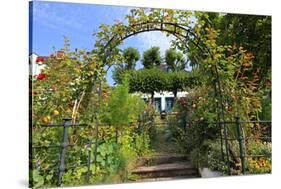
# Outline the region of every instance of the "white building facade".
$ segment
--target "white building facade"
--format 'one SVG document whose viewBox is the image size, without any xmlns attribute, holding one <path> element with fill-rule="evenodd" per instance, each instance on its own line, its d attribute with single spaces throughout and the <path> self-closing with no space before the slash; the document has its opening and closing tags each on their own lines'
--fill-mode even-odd
<svg viewBox="0 0 281 189">
<path fill-rule="evenodd" d="M 29 57 L 29 74 L 33 76 L 39 75 L 40 74 L 42 69 L 44 69 L 45 65 L 44 66 L 43 62 L 46 57 L 41 57 L 35 53 L 32 53 Z"/>
<path fill-rule="evenodd" d="M 160 112 L 170 112 L 173 110 L 174 104 L 174 93 L 165 91 L 160 93 L 156 92 L 154 94 L 154 105 L 157 111 Z M 184 91 L 182 92 L 177 92 L 177 98 L 181 98 L 186 97 L 188 93 Z M 151 97 L 151 95 L 149 94 L 144 94 L 141 96 L 147 103 Z"/>
</svg>

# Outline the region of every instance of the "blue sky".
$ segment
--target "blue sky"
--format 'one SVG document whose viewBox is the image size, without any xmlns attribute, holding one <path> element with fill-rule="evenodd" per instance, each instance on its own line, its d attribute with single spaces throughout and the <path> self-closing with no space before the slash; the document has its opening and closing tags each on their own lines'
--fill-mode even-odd
<svg viewBox="0 0 281 189">
<path fill-rule="evenodd" d="M 115 20 L 125 21 L 125 15 L 129 13 L 132 7 L 109 6 L 89 4 L 68 3 L 58 2 L 34 1 L 33 4 L 33 15 L 32 20 L 33 24 L 32 33 L 32 51 L 39 55 L 46 56 L 50 55 L 54 49 L 59 49 L 63 47 L 63 36 L 67 36 L 70 41 L 71 48 L 85 49 L 90 50 L 94 48 L 95 38 L 92 34 L 97 31 L 100 24 L 102 23 L 109 24 L 113 24 Z M 167 48 L 169 48 L 170 42 L 173 37 L 167 37 L 160 32 L 145 32 L 133 37 L 126 39 L 121 47 L 121 48 L 132 47 L 137 48 L 141 53 L 150 47 L 155 46 L 159 46 L 163 55 Z M 112 69 L 110 69 L 106 77 L 109 84 L 113 85 L 112 74 Z M 139 61 L 137 64 L 137 69 L 142 67 Z"/>
</svg>

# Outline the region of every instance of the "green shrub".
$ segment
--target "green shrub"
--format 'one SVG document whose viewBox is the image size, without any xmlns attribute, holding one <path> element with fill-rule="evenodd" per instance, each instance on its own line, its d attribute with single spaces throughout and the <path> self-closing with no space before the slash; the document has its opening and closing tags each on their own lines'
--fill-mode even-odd
<svg viewBox="0 0 281 189">
<path fill-rule="evenodd" d="M 139 156 L 147 154 L 150 152 L 150 138 L 147 131 L 143 131 L 142 133 L 138 135 L 138 134 L 136 135 L 135 140 L 135 147 L 136 151 Z"/>
<path fill-rule="evenodd" d="M 131 124 L 136 124 L 138 117 L 138 115 L 142 113 L 144 111 L 145 105 L 145 104 L 141 98 L 137 95 L 131 95 L 129 92 L 129 86 L 127 78 L 125 78 L 122 83 L 123 84 L 116 85 L 118 86 L 111 91 L 111 95 L 109 99 L 108 104 L 102 107 L 100 115 L 103 122 L 107 123 L 116 127 L 119 128 L 126 126 L 128 126 Z"/>
<path fill-rule="evenodd" d="M 207 162 L 208 160 L 208 167 L 212 170 L 221 172 L 226 174 L 228 169 L 226 164 L 223 160 L 222 162 L 221 144 L 218 142 L 214 142 L 210 144 L 209 148 Z"/>
<path fill-rule="evenodd" d="M 248 172 L 252 174 L 271 173 L 272 166 L 271 163 L 271 158 L 272 146 L 271 142 L 252 141 L 248 141 L 247 150 L 247 155 L 249 155 L 250 157 L 248 158 L 246 160 L 246 168 Z M 260 157 L 251 157 L 251 156 L 251 155 L 255 156 L 262 156 Z"/>
<path fill-rule="evenodd" d="M 246 149 L 247 147 L 247 153 L 250 155 L 263 155 L 269 157 L 271 157 L 272 146 L 271 142 L 267 142 L 257 141 L 249 140 Z"/>
</svg>

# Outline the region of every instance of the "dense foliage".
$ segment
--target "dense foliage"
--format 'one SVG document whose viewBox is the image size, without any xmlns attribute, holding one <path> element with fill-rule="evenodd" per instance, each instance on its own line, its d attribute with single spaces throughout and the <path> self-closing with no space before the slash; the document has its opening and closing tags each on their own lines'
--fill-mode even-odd
<svg viewBox="0 0 281 189">
<path fill-rule="evenodd" d="M 154 67 L 159 66 L 161 63 L 160 48 L 158 47 L 151 47 L 151 48 L 145 51 L 144 50 L 142 61 L 142 65 L 143 63 L 144 68 L 149 69 L 150 69 Z"/>
<path fill-rule="evenodd" d="M 129 85 L 127 79 L 126 77 L 123 82 L 111 91 L 111 96 L 106 104 L 103 106 L 101 111 L 103 112 L 101 116 L 105 122 L 116 127 L 122 127 L 127 126 L 131 123 L 136 123 L 138 119 L 138 115 L 142 113 L 144 110 L 145 105 L 143 101 L 144 100 L 141 100 L 140 96 L 136 95 L 132 96 L 129 92 Z"/>
<path fill-rule="evenodd" d="M 124 77 L 127 70 L 134 70 L 136 65 L 136 62 L 140 59 L 140 55 L 137 49 L 130 47 L 123 50 L 122 55 L 124 62 L 123 64 L 118 64 L 120 65 L 115 66 L 115 68 L 113 72 L 113 77 L 112 75 L 113 80 L 117 83 L 121 83 L 123 78 Z"/>
<path fill-rule="evenodd" d="M 183 55 L 180 51 L 176 51 L 175 49 L 167 49 L 165 53 L 165 62 L 167 65 L 169 70 L 174 71 L 181 71 L 185 69 L 186 67 L 187 62 Z"/>
<path fill-rule="evenodd" d="M 140 92 L 147 93 L 151 94 L 151 98 L 153 101 L 154 92 L 158 92 L 163 91 L 166 85 L 166 80 L 165 73 L 162 71 L 156 68 L 152 69 L 144 69 L 136 71 L 130 73 L 130 77 L 129 81 L 130 89 L 131 92 Z"/>
<path fill-rule="evenodd" d="M 135 131 L 138 126 L 138 116 L 144 112 L 145 105 L 139 96 L 132 96 L 129 92 L 128 83 L 126 80 L 115 88 L 110 90 L 103 85 L 103 89 L 99 95 L 103 97 L 99 103 L 93 103 L 101 108 L 98 112 L 96 109 L 96 120 L 98 117 L 99 123 L 105 125 L 99 128 L 99 144 L 97 150 L 97 167 L 92 159 L 90 166 L 91 176 L 87 182 L 88 169 L 87 164 L 89 152 L 94 158 L 94 145 L 89 146 L 89 142 L 96 140 L 95 129 L 97 120 L 91 122 L 87 121 L 94 119 L 90 113 L 84 120 L 85 114 L 79 118 L 80 123 L 90 123 L 90 127 L 82 128 L 84 127 L 68 128 L 68 142 L 73 145 L 72 149 L 67 151 L 66 165 L 66 169 L 62 179 L 63 185 L 78 185 L 86 183 L 102 183 L 123 182 L 129 179 L 130 175 L 128 171 L 134 167 L 137 156 L 150 152 L 150 140 L 146 129 L 138 133 Z M 60 145 L 62 134 L 62 129 L 58 128 L 53 128 L 43 129 L 38 125 L 33 128 L 32 137 L 32 146 L 42 146 L 32 153 L 33 157 L 31 176 L 31 183 L 33 187 L 54 186 L 57 181 L 57 168 L 59 165 L 59 156 L 60 152 L 59 148 L 47 148 L 53 145 Z M 60 115 L 56 113 L 45 123 L 61 123 L 61 119 L 54 117 Z M 35 83 L 37 87 L 46 85 L 41 80 Z M 54 79 L 47 71 L 48 79 Z M 54 68 L 46 68 L 52 72 Z M 56 103 L 57 106 L 63 106 L 64 100 L 61 105 Z M 92 96 L 97 98 L 98 94 Z"/>
<path fill-rule="evenodd" d="M 200 82 L 198 76 L 195 75 L 185 71 L 175 72 L 165 72 L 157 68 L 153 68 L 155 69 L 143 69 L 135 71 L 128 72 L 129 77 L 129 81 L 130 91 L 133 92 L 138 92 L 147 93 L 151 95 L 151 99 L 153 99 L 154 93 L 157 92 L 170 91 L 174 93 L 175 99 L 178 91 L 182 91 L 187 87 L 193 88 L 191 87 L 193 87 Z"/>
<path fill-rule="evenodd" d="M 136 65 L 136 62 L 140 59 L 140 55 L 137 49 L 130 47 L 123 50 L 123 52 L 122 57 L 123 55 L 125 65 L 125 69 L 134 69 Z"/>
<path fill-rule="evenodd" d="M 89 87 L 92 83 L 92 78 L 101 78 L 105 73 L 103 69 L 95 60 L 92 54 L 88 54 L 86 51 L 82 50 L 70 52 L 69 48 L 70 46 L 69 41 L 65 38 L 65 46 L 63 50 L 64 54 L 63 57 L 59 57 L 52 55 L 45 61 L 44 68 L 39 76 L 34 76 L 32 84 L 32 97 L 33 109 L 32 120 L 34 125 L 41 123 L 48 123 L 61 121 L 65 117 L 72 117 L 74 121 L 87 112 L 89 97 L 92 94 Z M 43 73 L 45 77 L 42 77 Z"/>
</svg>

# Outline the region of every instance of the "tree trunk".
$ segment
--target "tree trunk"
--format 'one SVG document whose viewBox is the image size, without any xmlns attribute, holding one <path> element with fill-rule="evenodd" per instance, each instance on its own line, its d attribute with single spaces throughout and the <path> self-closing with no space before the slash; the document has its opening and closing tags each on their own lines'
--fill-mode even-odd
<svg viewBox="0 0 281 189">
<path fill-rule="evenodd" d="M 82 93 L 80 98 L 79 101 L 76 99 L 74 105 L 72 115 L 72 124 L 76 124 L 77 115 L 82 102 L 85 96 L 85 89 Z M 77 127 L 74 127 L 73 134 L 73 136 L 75 136 L 77 132 Z"/>
<path fill-rule="evenodd" d="M 232 147 L 232 143 L 230 141 L 226 142 L 228 143 L 228 147 L 230 154 L 231 157 L 234 162 L 234 170 L 241 170 L 242 164 L 241 160 L 236 153 L 233 146 Z"/>
<path fill-rule="evenodd" d="M 154 92 L 152 92 L 151 95 L 151 105 L 155 104 L 154 103 Z"/>
<path fill-rule="evenodd" d="M 77 105 L 74 110 L 74 114 L 72 116 L 73 121 L 71 122 L 74 124 L 76 124 L 77 114 L 79 109 L 81 105 L 81 101 L 82 102 L 85 95 L 85 90 L 83 91 L 78 103 L 76 101 Z"/>
<path fill-rule="evenodd" d="M 174 99 L 174 105 L 176 103 L 177 97 L 177 91 L 175 91 L 177 90 L 173 91 Z"/>
</svg>

